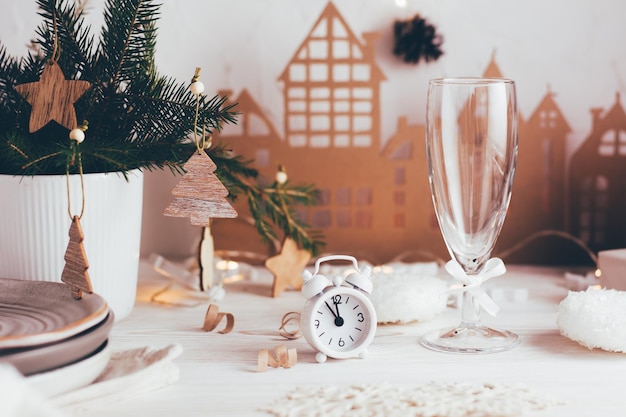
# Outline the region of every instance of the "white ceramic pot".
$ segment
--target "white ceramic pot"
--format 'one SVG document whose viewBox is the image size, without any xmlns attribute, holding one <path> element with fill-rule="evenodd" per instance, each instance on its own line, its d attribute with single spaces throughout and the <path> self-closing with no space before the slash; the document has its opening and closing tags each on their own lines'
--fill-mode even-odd
<svg viewBox="0 0 626 417">
<path fill-rule="evenodd" d="M 81 223 L 85 238 L 83 242 L 89 266 L 88 272 L 95 292 L 103 296 L 119 320 L 127 316 L 133 308 L 136 295 L 140 250 L 143 191 L 143 173 L 138 170 L 128 172 L 128 181 L 119 173 L 84 175 L 85 208 Z M 30 280 L 59 281 L 65 264 L 64 257 L 69 239 L 70 218 L 68 212 L 68 196 L 65 175 L 20 176 L 0 175 L 0 277 Z M 80 177 L 72 174 L 70 181 L 72 213 L 79 216 L 82 202 Z"/>
</svg>

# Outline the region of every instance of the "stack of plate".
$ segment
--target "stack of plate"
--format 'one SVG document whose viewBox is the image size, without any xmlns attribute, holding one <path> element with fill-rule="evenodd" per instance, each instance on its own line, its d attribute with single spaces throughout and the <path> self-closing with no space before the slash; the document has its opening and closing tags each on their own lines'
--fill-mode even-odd
<svg viewBox="0 0 626 417">
<path fill-rule="evenodd" d="M 53 396 L 91 383 L 102 371 L 108 363 L 111 354 L 108 345 L 109 334 L 113 325 L 114 317 L 105 300 L 97 294 L 84 294 L 82 300 L 75 300 L 69 287 L 65 284 L 53 282 L 16 280 L 0 278 L 0 361 L 11 364 L 26 377 L 44 395 Z"/>
</svg>

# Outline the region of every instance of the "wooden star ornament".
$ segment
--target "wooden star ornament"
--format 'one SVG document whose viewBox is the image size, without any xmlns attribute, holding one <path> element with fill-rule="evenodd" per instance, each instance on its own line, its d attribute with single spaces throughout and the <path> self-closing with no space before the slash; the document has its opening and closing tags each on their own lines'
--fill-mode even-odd
<svg viewBox="0 0 626 417">
<path fill-rule="evenodd" d="M 265 265 L 274 275 L 274 280 L 272 290 L 272 297 L 278 297 L 286 288 L 291 287 L 298 290 L 302 288 L 302 279 L 301 274 L 308 263 L 311 256 L 309 252 L 305 250 L 298 249 L 297 243 L 292 238 L 285 238 L 282 246 L 281 253 L 275 256 L 269 258 L 265 261 Z"/>
<path fill-rule="evenodd" d="M 39 81 L 17 85 L 15 89 L 32 107 L 29 125 L 29 133 L 36 132 L 50 122 L 55 121 L 69 130 L 77 128 L 77 122 L 74 104 L 91 86 L 89 82 L 82 80 L 67 80 L 58 64 L 54 61 L 48 61 L 45 65 Z"/>
</svg>

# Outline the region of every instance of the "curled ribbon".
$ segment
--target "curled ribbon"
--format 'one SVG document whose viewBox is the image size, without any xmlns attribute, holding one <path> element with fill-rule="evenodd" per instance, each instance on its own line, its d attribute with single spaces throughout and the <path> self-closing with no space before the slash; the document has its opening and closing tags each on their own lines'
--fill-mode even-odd
<svg viewBox="0 0 626 417">
<path fill-rule="evenodd" d="M 283 344 L 275 347 L 274 351 L 275 355 L 271 354 L 268 349 L 263 349 L 258 352 L 257 372 L 262 372 L 267 370 L 269 366 L 276 368 L 280 366 L 284 368 L 289 368 L 295 365 L 297 361 L 297 353 L 295 348 L 286 349 L 286 345 Z"/>
<path fill-rule="evenodd" d="M 202 329 L 208 332 L 213 331 L 217 327 L 224 317 L 226 318 L 226 326 L 221 330 L 217 333 L 225 334 L 231 332 L 234 327 L 234 318 L 233 314 L 229 313 L 220 313 L 218 306 L 214 304 L 210 304 L 206 313 Z"/>
<path fill-rule="evenodd" d="M 448 294 L 469 292 L 472 296 L 486 312 L 495 317 L 499 310 L 499 307 L 480 286 L 489 279 L 502 275 L 507 271 L 503 261 L 499 258 L 491 258 L 486 263 L 484 267 L 478 274 L 472 275 L 468 275 L 457 261 L 453 259 L 446 263 L 445 268 L 452 276 L 465 285 L 461 288 L 449 290 Z"/>
<path fill-rule="evenodd" d="M 298 312 L 290 312 L 285 314 L 282 318 L 281 325 L 279 329 L 280 335 L 288 339 L 297 339 L 302 336 L 301 327 L 301 314 Z M 287 328 L 291 321 L 295 323 L 297 327 L 295 329 L 291 330 Z"/>
</svg>

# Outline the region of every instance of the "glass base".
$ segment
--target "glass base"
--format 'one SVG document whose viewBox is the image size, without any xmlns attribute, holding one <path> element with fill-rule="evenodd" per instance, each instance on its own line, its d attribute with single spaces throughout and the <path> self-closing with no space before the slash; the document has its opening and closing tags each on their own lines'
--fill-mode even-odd
<svg viewBox="0 0 626 417">
<path fill-rule="evenodd" d="M 423 336 L 420 341 L 422 345 L 430 349 L 443 352 L 458 353 L 496 353 L 512 349 L 520 343 L 520 337 L 514 333 L 504 330 L 498 330 L 481 325 L 462 323 L 458 326 L 450 329 L 438 330 L 430 332 Z"/>
</svg>

